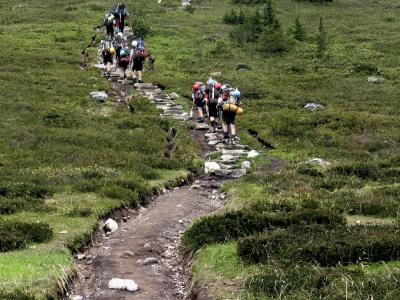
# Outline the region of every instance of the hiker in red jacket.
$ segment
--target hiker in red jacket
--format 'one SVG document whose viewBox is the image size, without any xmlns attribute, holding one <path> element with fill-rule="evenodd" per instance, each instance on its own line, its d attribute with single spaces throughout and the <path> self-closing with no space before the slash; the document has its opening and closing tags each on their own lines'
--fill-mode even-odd
<svg viewBox="0 0 400 300">
<path fill-rule="evenodd" d="M 203 84 L 205 83 L 197 82 L 192 86 L 192 92 L 193 107 L 196 107 L 197 116 L 197 120 L 200 124 L 204 122 L 204 114 L 203 110 L 205 106 L 206 102 L 206 86 Z"/>
</svg>

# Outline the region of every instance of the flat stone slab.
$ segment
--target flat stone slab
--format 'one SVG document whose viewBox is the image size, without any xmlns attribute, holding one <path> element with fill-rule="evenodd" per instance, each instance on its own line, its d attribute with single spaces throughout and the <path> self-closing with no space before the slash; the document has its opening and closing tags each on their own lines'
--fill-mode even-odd
<svg viewBox="0 0 400 300">
<path fill-rule="evenodd" d="M 226 178 L 239 178 L 247 174 L 245 169 L 232 169 L 230 170 L 222 169 L 220 170 L 216 170 L 215 172 L 215 176 Z"/>
<path fill-rule="evenodd" d="M 208 130 L 210 128 L 208 124 L 204 123 L 196 123 L 195 128 L 197 130 Z"/>
<path fill-rule="evenodd" d="M 249 152 L 245 150 L 241 149 L 223 149 L 222 152 L 223 155 L 232 155 L 237 156 L 244 155 L 248 155 Z"/>
</svg>

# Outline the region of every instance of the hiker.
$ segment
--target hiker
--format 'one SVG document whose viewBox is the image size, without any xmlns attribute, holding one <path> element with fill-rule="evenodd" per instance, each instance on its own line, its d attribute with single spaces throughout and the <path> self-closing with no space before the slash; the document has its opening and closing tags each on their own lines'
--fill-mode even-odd
<svg viewBox="0 0 400 300">
<path fill-rule="evenodd" d="M 127 11 L 124 3 L 118 3 L 117 5 L 113 5 L 112 9 L 111 10 L 114 15 L 115 19 L 116 20 L 115 25 L 118 30 L 123 33 L 125 25 L 125 19 L 128 18 L 129 18 L 129 14 L 128 11 Z"/>
<path fill-rule="evenodd" d="M 131 67 L 130 67 L 133 72 L 133 82 L 136 83 L 143 83 L 143 68 L 144 62 L 146 58 L 150 58 L 151 60 L 151 56 L 149 52 L 146 48 L 143 39 L 140 38 L 133 41 L 132 44 L 131 56 L 132 58 Z"/>
<path fill-rule="evenodd" d="M 125 43 L 125 40 L 122 33 L 120 32 L 118 32 L 115 37 L 114 42 L 114 47 L 116 51 L 116 58 L 118 62 L 120 58 L 120 50 L 124 47 Z"/>
<path fill-rule="evenodd" d="M 129 49 L 126 47 L 124 46 L 120 49 L 119 54 L 118 67 L 120 68 L 122 75 L 123 79 L 126 79 L 127 77 L 126 71 L 128 70 L 129 65 L 131 61 L 131 56 L 130 58 Z"/>
<path fill-rule="evenodd" d="M 197 82 L 192 86 L 192 92 L 193 90 L 192 96 L 193 104 L 192 111 L 194 106 L 195 107 L 196 107 L 197 116 L 197 120 L 200 124 L 204 122 L 204 113 L 203 111 L 205 106 L 206 98 L 206 86 L 203 84 L 205 83 Z"/>
<path fill-rule="evenodd" d="M 214 133 L 215 133 L 217 129 L 218 124 L 217 123 L 217 119 L 219 115 L 219 111 L 218 100 L 220 96 L 221 90 L 222 85 L 218 82 L 211 78 L 207 81 L 206 98 L 206 103 L 208 107 L 208 113 L 212 129 L 211 127 L 210 131 Z"/>
<path fill-rule="evenodd" d="M 222 95 L 219 100 L 219 104 L 223 107 L 222 117 L 223 121 L 223 125 L 224 143 L 234 145 L 236 144 L 236 115 L 242 113 L 243 110 L 239 107 L 241 103 L 240 98 L 241 95 L 239 90 L 231 88 L 229 85 L 223 85 L 222 88 Z"/>
<path fill-rule="evenodd" d="M 115 38 L 114 37 L 114 30 L 115 18 L 113 13 L 112 12 L 108 12 L 110 13 L 107 13 L 104 19 L 103 23 L 106 28 L 107 36 L 111 39 Z"/>
<path fill-rule="evenodd" d="M 108 75 L 110 74 L 112 65 L 113 65 L 113 57 L 115 53 L 115 49 L 112 47 L 105 47 L 102 51 L 103 64 L 105 65 L 106 69 L 106 70 L 105 74 Z"/>
</svg>

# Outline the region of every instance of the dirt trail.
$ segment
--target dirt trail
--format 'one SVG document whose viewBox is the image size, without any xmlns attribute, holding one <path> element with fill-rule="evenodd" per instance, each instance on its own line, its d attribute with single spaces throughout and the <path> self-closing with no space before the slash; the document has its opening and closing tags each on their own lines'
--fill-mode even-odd
<svg viewBox="0 0 400 300">
<path fill-rule="evenodd" d="M 124 212 L 123 221 L 116 232 L 109 236 L 99 234 L 98 238 L 86 252 L 77 256 L 76 263 L 78 275 L 70 292 L 70 299 L 136 299 L 151 300 L 182 299 L 186 298 L 185 285 L 185 272 L 177 250 L 181 234 L 197 217 L 208 214 L 218 209 L 222 204 L 224 196 L 218 190 L 224 180 L 241 177 L 246 174 L 247 169 L 243 166 L 242 161 L 252 153 L 258 155 L 246 146 L 239 144 L 232 148 L 222 144 L 222 132 L 208 133 L 209 126 L 205 124 L 197 124 L 193 134 L 203 149 L 202 155 L 207 159 L 211 153 L 219 152 L 219 157 L 208 163 L 209 174 L 196 181 L 190 186 L 188 185 L 168 191 L 154 199 L 148 206 L 137 211 L 130 211 Z M 170 117 L 183 121 L 189 120 L 189 116 L 172 98 L 157 87 L 149 83 L 135 84 L 136 89 L 162 110 L 161 117 Z M 113 278 L 132 279 L 138 284 L 139 290 L 135 292 L 121 291 L 108 288 L 108 282 Z M 118 79 L 118 72 L 113 72 L 110 77 L 115 92 L 119 97 L 118 101 L 126 103 L 127 90 L 134 88 L 126 81 Z M 252 163 L 247 160 L 247 167 Z"/>
</svg>

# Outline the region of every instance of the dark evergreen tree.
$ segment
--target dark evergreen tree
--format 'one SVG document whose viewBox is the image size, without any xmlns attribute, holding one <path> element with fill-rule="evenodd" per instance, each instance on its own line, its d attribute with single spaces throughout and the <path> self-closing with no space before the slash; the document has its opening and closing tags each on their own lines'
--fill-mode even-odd
<svg viewBox="0 0 400 300">
<path fill-rule="evenodd" d="M 323 19 L 324 18 L 320 17 L 319 28 L 318 35 L 317 33 L 316 40 L 317 46 L 316 57 L 321 60 L 325 58 L 326 58 L 326 54 L 328 47 L 328 36 L 325 30 L 325 28 L 323 23 Z"/>
</svg>

